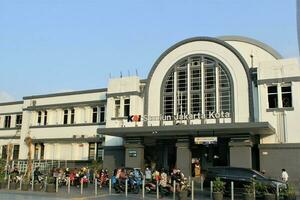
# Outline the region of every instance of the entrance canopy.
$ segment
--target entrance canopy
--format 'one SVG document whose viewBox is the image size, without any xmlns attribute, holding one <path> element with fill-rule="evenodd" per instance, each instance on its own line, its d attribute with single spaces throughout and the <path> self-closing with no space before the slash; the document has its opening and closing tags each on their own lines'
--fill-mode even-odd
<svg viewBox="0 0 300 200">
<path fill-rule="evenodd" d="M 229 137 L 243 135 L 259 135 L 263 137 L 275 134 L 275 129 L 267 122 L 252 122 L 248 123 L 232 123 L 224 124 L 226 123 L 218 124 L 211 124 L 189 125 L 183 125 L 161 126 L 132 127 L 112 128 L 100 128 L 96 131 L 100 134 L 122 137 L 143 137 L 158 136 L 156 137 L 165 136 L 170 136 L 174 137 L 179 136 L 216 136 Z"/>
</svg>

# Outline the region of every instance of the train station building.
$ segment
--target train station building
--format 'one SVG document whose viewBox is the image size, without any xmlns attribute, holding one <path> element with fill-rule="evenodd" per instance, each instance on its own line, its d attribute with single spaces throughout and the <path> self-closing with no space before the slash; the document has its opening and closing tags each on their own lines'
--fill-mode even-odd
<svg viewBox="0 0 300 200">
<path fill-rule="evenodd" d="M 92 160 L 103 160 L 104 167 L 113 168 L 122 166 L 142 168 L 146 167 L 171 169 L 175 167 L 182 169 L 186 175 L 190 175 L 192 160 L 199 159 L 203 170 L 213 166 L 236 166 L 264 170 L 269 176 L 277 176 L 282 168 L 286 168 L 291 175 L 296 174 L 300 166 L 300 129 L 298 117 L 300 113 L 300 66 L 297 58 L 284 58 L 270 46 L 256 40 L 239 36 L 226 36 L 218 38 L 202 37 L 190 38 L 174 44 L 157 58 L 146 79 L 135 76 L 117 78 L 109 80 L 107 88 L 51 94 L 27 96 L 21 101 L 0 104 L 0 142 L 2 157 L 17 160 L 27 160 L 28 148 L 24 141 L 27 136 L 32 139 L 33 160 L 61 160 L 69 162 L 88 162 Z"/>
</svg>

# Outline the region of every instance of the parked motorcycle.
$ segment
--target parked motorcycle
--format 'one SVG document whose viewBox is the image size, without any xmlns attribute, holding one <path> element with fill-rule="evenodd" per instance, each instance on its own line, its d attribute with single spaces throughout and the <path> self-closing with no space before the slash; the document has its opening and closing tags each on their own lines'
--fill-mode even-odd
<svg viewBox="0 0 300 200">
<path fill-rule="evenodd" d="M 130 176 L 127 180 L 128 188 L 128 192 L 132 192 L 133 193 L 138 194 L 140 190 L 140 186 L 137 181 L 134 177 Z M 126 180 L 117 180 L 116 185 L 115 183 L 114 188 L 116 192 L 116 193 L 125 192 L 126 188 L 124 187 L 126 187 L 125 183 L 126 185 Z"/>
</svg>

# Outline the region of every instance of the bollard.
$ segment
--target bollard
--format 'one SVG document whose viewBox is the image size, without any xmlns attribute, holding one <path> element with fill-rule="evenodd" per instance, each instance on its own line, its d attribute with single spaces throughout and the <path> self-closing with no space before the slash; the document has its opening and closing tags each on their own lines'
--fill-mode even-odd
<svg viewBox="0 0 300 200">
<path fill-rule="evenodd" d="M 21 175 L 20 184 L 20 186 L 19 187 L 21 191 L 22 189 L 23 175 L 22 177 Z"/>
<path fill-rule="evenodd" d="M 173 200 L 175 200 L 176 196 L 176 181 L 174 179 L 173 184 Z"/>
<path fill-rule="evenodd" d="M 235 182 L 231 181 L 231 200 L 234 200 L 234 183 Z"/>
<path fill-rule="evenodd" d="M 279 192 L 279 184 L 277 182 L 276 187 L 276 192 L 277 200 L 279 200 L 280 195 Z"/>
<path fill-rule="evenodd" d="M 8 176 L 8 187 L 7 185 L 9 191 L 10 187 L 10 173 Z"/>
<path fill-rule="evenodd" d="M 83 195 L 83 181 L 82 177 L 80 181 L 81 185 L 80 194 Z"/>
<path fill-rule="evenodd" d="M 112 181 L 113 180 L 109 179 L 109 195 L 111 195 L 112 187 Z"/>
<path fill-rule="evenodd" d="M 159 181 L 157 179 L 156 186 L 156 198 L 159 199 Z"/>
<path fill-rule="evenodd" d="M 213 181 L 210 181 L 210 199 L 212 199 L 213 195 L 212 197 L 213 191 Z"/>
<path fill-rule="evenodd" d="M 142 197 L 144 200 L 145 196 L 145 176 L 143 177 L 142 188 Z"/>
<path fill-rule="evenodd" d="M 97 196 L 97 179 L 95 177 L 94 181 L 95 183 L 95 196 Z"/>
<path fill-rule="evenodd" d="M 67 191 L 69 195 L 70 193 L 70 177 L 68 177 L 68 184 Z"/>
<path fill-rule="evenodd" d="M 188 185 L 191 185 L 191 177 L 189 175 L 188 180 Z"/>
<path fill-rule="evenodd" d="M 128 180 L 126 178 L 125 183 L 125 195 L 127 199 L 128 193 Z"/>
<path fill-rule="evenodd" d="M 34 188 L 34 173 L 32 171 L 32 183 L 31 187 L 33 188 L 31 188 L 33 192 Z"/>
<path fill-rule="evenodd" d="M 56 194 L 58 191 L 58 177 L 56 177 Z"/>
<path fill-rule="evenodd" d="M 256 193 L 255 182 L 253 182 L 253 194 L 255 200 L 256 198 Z"/>
<path fill-rule="evenodd" d="M 44 182 L 44 191 L 48 190 L 47 189 L 47 177 L 48 179 L 47 175 Z"/>
<path fill-rule="evenodd" d="M 200 189 L 203 193 L 203 176 L 201 176 L 200 179 Z"/>
<path fill-rule="evenodd" d="M 192 180 L 192 182 L 190 183 L 192 183 L 191 187 L 192 191 L 191 195 L 191 199 L 194 200 L 194 180 Z"/>
</svg>

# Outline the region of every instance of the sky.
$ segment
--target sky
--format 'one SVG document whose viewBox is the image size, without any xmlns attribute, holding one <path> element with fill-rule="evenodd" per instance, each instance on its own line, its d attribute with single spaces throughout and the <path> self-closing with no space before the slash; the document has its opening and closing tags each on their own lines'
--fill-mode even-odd
<svg viewBox="0 0 300 200">
<path fill-rule="evenodd" d="M 125 76 L 138 74 L 142 79 L 146 78 L 154 62 L 167 48 L 184 39 L 197 36 L 205 36 L 216 37 L 224 35 L 238 35 L 250 37 L 266 43 L 274 48 L 286 58 L 299 56 L 297 43 L 296 0 L 147 0 L 111 0 L 107 1 L 95 0 L 0 0 L 0 102 L 20 100 L 25 96 L 68 91 L 93 89 L 106 87 L 110 77 L 119 77 L 121 73 Z"/>
</svg>

